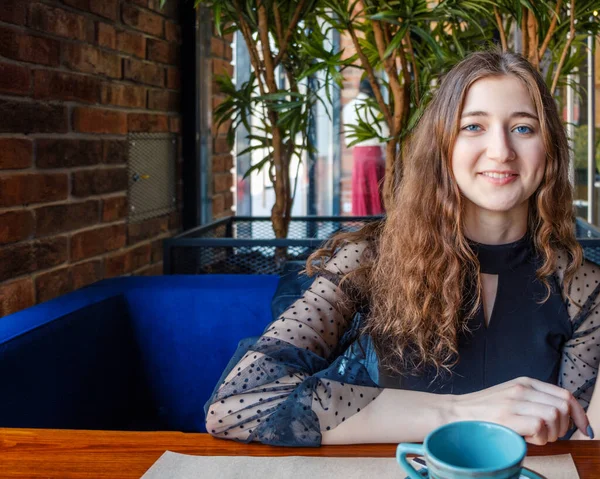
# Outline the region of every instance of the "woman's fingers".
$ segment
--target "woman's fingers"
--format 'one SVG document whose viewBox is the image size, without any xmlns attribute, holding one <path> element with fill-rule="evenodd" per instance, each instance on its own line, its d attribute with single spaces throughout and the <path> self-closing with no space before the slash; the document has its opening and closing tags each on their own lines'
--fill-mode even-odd
<svg viewBox="0 0 600 479">
<path fill-rule="evenodd" d="M 541 392 L 552 395 L 565 401 L 569 407 L 569 414 L 574 423 L 581 432 L 587 436 L 587 429 L 590 424 L 589 420 L 585 411 L 583 408 L 571 393 L 567 390 L 551 384 L 545 383 L 541 381 L 529 378 L 525 378 L 530 382 L 531 387 Z"/>
<path fill-rule="evenodd" d="M 526 442 L 536 445 L 545 445 L 548 441 L 548 430 L 545 421 L 538 417 L 521 415 L 513 415 L 504 425 L 512 429 L 520 435 L 523 436 Z"/>
<path fill-rule="evenodd" d="M 556 429 L 557 438 L 565 435 L 569 429 L 570 417 L 570 407 L 567 400 L 533 389 L 529 389 L 519 398 L 526 401 L 522 404 L 525 409 L 518 412 L 519 414 L 534 415 L 538 415 L 546 421 L 554 421 L 555 426 L 551 426 Z M 532 406 L 540 405 L 540 413 L 536 414 Z M 549 434 L 549 438 L 553 437 L 553 434 Z M 551 442 L 557 439 L 549 439 Z"/>
<path fill-rule="evenodd" d="M 564 434 L 562 431 L 562 426 L 565 422 L 568 426 L 568 414 L 565 421 L 561 418 L 562 413 L 558 409 L 553 406 L 545 404 L 525 401 L 517 403 L 515 408 L 516 415 L 530 417 L 536 420 L 543 420 L 545 425 L 545 438 L 547 442 L 553 442 L 566 433 L 566 428 Z M 523 435 L 534 436 L 539 433 L 533 431 L 528 431 Z M 536 424 L 531 423 L 535 426 L 539 426 Z"/>
</svg>

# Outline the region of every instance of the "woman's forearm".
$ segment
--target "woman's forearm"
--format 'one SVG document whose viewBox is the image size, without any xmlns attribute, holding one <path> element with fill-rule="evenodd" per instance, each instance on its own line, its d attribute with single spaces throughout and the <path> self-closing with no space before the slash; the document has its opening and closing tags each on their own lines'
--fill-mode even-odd
<svg viewBox="0 0 600 479">
<path fill-rule="evenodd" d="M 453 420 L 453 396 L 394 389 L 386 389 L 362 410 L 330 431 L 322 431 L 322 444 L 384 443 L 403 442 L 422 442 L 427 434 L 436 428 Z"/>
</svg>

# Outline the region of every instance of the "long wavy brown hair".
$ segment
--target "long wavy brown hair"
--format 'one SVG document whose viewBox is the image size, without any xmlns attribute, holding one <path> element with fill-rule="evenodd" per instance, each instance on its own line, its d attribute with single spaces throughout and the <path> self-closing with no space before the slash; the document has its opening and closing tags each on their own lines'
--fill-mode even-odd
<svg viewBox="0 0 600 479">
<path fill-rule="evenodd" d="M 529 91 L 540 121 L 547 158 L 543 182 L 529 200 L 528 231 L 542 262 L 536 276 L 547 288 L 546 301 L 551 291 L 549 278 L 557 269 L 557 252 L 562 251 L 569 258 L 563 281 L 569 284 L 582 260 L 582 250 L 575 238 L 571 185 L 568 178 L 569 153 L 566 135 L 553 98 L 540 74 L 521 55 L 497 51 L 474 52 L 448 72 L 403 149 L 403 177 L 395 191 L 393 204 L 389 205 L 386 218 L 356 232 L 337 235 L 308 259 L 307 272 L 316 275 L 340 245 L 348 241 L 368 241 L 368 246 L 361 267 L 346 275 L 344 282 L 349 281 L 353 287 L 345 289 L 368 299 L 370 305 L 363 332 L 372 337 L 381 366 L 396 374 L 415 374 L 431 366 L 439 373 L 449 372 L 458 359 L 457 337 L 479 308 L 481 301 L 481 285 L 478 260 L 464 235 L 463 199 L 453 176 L 451 158 L 466 95 L 473 82 L 486 77 L 512 75 L 520 79 Z M 468 278 L 476 278 L 475 297 L 464 297 Z"/>
</svg>

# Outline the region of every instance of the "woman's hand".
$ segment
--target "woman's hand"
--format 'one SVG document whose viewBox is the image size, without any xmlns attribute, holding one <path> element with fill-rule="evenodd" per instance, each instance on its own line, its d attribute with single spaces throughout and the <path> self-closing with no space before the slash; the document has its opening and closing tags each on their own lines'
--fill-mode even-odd
<svg viewBox="0 0 600 479">
<path fill-rule="evenodd" d="M 459 420 L 482 420 L 496 423 L 513 429 L 531 444 L 540 445 L 555 441 L 567 433 L 571 420 L 583 434 L 587 435 L 586 430 L 590 423 L 584 410 L 571 393 L 560 387 L 527 377 L 521 377 L 481 391 L 453 397 L 452 416 Z"/>
</svg>

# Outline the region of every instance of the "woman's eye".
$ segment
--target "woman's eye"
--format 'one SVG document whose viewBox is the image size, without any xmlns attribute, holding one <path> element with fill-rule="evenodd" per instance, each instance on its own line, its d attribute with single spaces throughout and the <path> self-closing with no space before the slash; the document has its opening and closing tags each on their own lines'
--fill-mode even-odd
<svg viewBox="0 0 600 479">
<path fill-rule="evenodd" d="M 476 132 L 480 130 L 481 129 L 479 125 L 472 124 L 470 125 L 465 125 L 467 126 L 463 127 L 463 130 L 467 131 Z"/>
<path fill-rule="evenodd" d="M 528 134 L 533 133 L 533 129 L 527 126 L 519 126 L 515 128 L 514 131 L 520 134 Z"/>
</svg>

